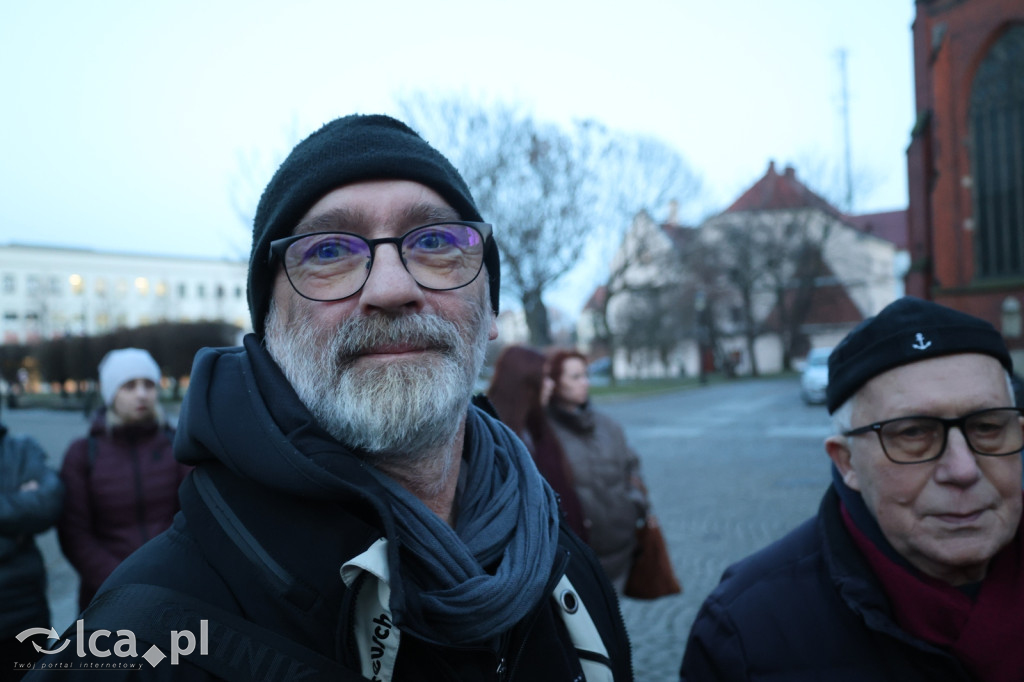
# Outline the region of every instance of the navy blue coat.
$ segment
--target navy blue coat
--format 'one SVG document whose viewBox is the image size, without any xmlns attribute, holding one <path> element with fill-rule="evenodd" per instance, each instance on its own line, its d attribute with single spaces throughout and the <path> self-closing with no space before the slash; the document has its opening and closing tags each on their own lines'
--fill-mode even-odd
<svg viewBox="0 0 1024 682">
<path fill-rule="evenodd" d="M 691 631 L 682 663 L 681 679 L 691 682 L 730 681 L 926 682 L 969 681 L 973 679 L 951 654 L 907 633 L 894 622 L 883 589 L 846 530 L 841 517 L 838 494 L 830 487 L 822 502 L 818 514 L 775 543 L 730 567 L 700 610 Z M 1016 638 L 1016 646 L 1024 642 L 1022 633 L 1007 633 Z"/>
</svg>

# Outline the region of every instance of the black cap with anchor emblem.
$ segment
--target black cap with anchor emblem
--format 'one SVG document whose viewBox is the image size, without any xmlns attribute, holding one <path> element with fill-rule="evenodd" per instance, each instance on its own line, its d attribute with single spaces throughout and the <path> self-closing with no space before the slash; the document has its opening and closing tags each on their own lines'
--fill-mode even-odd
<svg viewBox="0 0 1024 682">
<path fill-rule="evenodd" d="M 907 296 L 893 302 L 876 315 L 863 321 L 838 344 L 828 359 L 829 377 L 826 402 L 829 413 L 833 413 L 862 386 L 873 377 L 896 367 L 930 358 L 961 353 L 978 353 L 993 356 L 1011 373 L 1013 368 L 1011 358 L 1001 335 L 991 324 L 978 318 L 929 301 Z"/>
</svg>

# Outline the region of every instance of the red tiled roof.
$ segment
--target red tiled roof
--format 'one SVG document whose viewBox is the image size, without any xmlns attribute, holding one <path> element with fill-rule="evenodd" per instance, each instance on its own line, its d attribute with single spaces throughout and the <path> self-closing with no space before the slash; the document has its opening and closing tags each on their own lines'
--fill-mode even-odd
<svg viewBox="0 0 1024 682">
<path fill-rule="evenodd" d="M 802 323 L 804 325 L 817 325 L 828 326 L 857 324 L 863 320 L 863 316 L 844 286 L 837 282 L 835 283 L 816 285 L 811 292 L 811 300 L 808 312 Z M 828 281 L 835 281 L 834 275 L 826 263 L 820 263 L 819 278 Z M 778 306 L 775 306 L 764 322 L 770 327 L 777 327 L 779 320 Z M 792 306 L 796 291 L 786 292 L 786 306 Z"/>
<path fill-rule="evenodd" d="M 607 296 L 607 287 L 602 285 L 597 287 L 585 304 L 582 310 L 599 310 L 603 305 Z"/>
<path fill-rule="evenodd" d="M 738 198 L 724 213 L 779 209 L 818 208 L 830 214 L 838 216 L 839 212 L 826 200 L 813 192 L 796 178 L 796 172 L 791 166 L 787 166 L 781 175 L 776 172 L 774 161 L 771 161 L 764 176 Z"/>
<path fill-rule="evenodd" d="M 881 212 L 859 215 L 845 216 L 845 221 L 861 231 L 881 238 L 891 242 L 901 249 L 907 249 L 909 241 L 908 230 L 907 209 Z"/>
</svg>

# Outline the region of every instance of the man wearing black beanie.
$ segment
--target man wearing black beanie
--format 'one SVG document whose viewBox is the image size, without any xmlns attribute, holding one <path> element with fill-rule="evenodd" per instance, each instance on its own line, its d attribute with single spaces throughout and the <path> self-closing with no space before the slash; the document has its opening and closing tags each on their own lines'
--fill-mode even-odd
<svg viewBox="0 0 1024 682">
<path fill-rule="evenodd" d="M 698 614 L 686 648 L 680 676 L 686 680 L 784 680 L 1024 681 L 1024 541 L 1021 534 L 1021 452 L 1024 447 L 1024 416 L 1015 404 L 1010 382 L 1013 364 L 1001 335 L 986 321 L 932 302 L 904 296 L 853 329 L 830 355 L 827 400 L 836 433 L 825 441 L 834 477 L 816 516 L 784 538 L 729 568 Z"/>
<path fill-rule="evenodd" d="M 73 665 L 106 658 L 89 647 L 105 632 L 132 632 L 148 662 L 130 674 L 149 679 L 167 676 L 166 665 L 191 679 L 478 680 L 632 680 L 628 641 L 614 591 L 590 550 L 562 524 L 556 497 L 515 435 L 470 399 L 487 344 L 496 334 L 500 262 L 492 226 L 484 222 L 459 171 L 409 127 L 391 117 L 353 115 L 329 123 L 297 145 L 266 187 L 255 216 L 248 285 L 253 330 L 238 348 L 204 349 L 197 355 L 179 421 L 174 456 L 195 468 L 180 490 L 181 511 L 173 527 L 124 562 L 83 615 L 83 626 L 64 635 L 77 641 L 47 661 Z"/>
</svg>

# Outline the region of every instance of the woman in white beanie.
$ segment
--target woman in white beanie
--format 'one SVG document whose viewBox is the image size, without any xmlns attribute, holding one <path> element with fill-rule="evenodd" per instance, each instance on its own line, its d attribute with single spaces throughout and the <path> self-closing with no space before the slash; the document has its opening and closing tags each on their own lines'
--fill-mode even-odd
<svg viewBox="0 0 1024 682">
<path fill-rule="evenodd" d="M 169 527 L 179 507 L 177 490 L 189 468 L 175 460 L 173 454 L 173 433 L 157 400 L 157 391 L 161 377 L 159 366 L 147 351 L 136 348 L 126 348 L 108 352 L 99 365 L 100 391 L 104 404 L 93 419 L 87 436 L 71 443 L 64 457 L 61 476 L 66 488 L 65 505 L 57 528 L 62 551 L 80 575 L 79 606 L 84 610 L 100 585 L 121 561 L 147 541 Z"/>
</svg>

